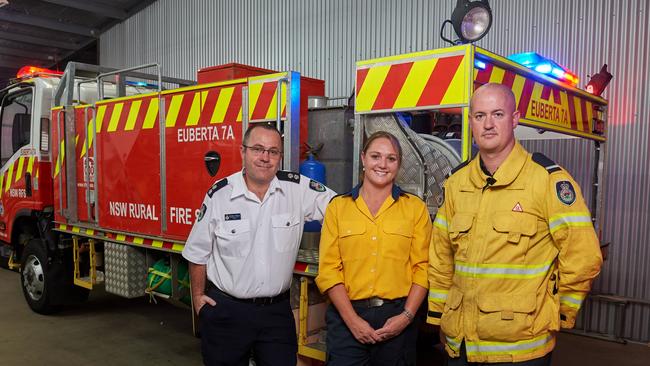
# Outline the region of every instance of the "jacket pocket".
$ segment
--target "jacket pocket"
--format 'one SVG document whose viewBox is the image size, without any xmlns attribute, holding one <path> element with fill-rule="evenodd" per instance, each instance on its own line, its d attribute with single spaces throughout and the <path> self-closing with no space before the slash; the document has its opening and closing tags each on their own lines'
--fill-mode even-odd
<svg viewBox="0 0 650 366">
<path fill-rule="evenodd" d="M 217 247 L 220 254 L 227 257 L 234 257 L 239 258 L 246 257 L 249 253 L 251 249 L 250 230 L 250 224 L 248 219 L 241 219 L 243 220 L 228 221 L 224 221 L 216 228 L 215 233 L 217 240 Z"/>
<path fill-rule="evenodd" d="M 272 216 L 271 220 L 274 245 L 277 252 L 286 252 L 292 250 L 297 252 L 300 241 L 300 219 L 297 217 L 287 213 L 283 214 L 279 214 Z"/>
<path fill-rule="evenodd" d="M 492 221 L 494 230 L 506 236 L 507 243 L 518 245 L 517 244 L 523 243 L 527 244 L 528 238 L 534 235 L 537 231 L 537 217 L 530 214 L 518 212 L 506 212 L 502 213 L 498 213 L 493 216 Z"/>
<path fill-rule="evenodd" d="M 462 328 L 462 315 L 461 306 L 463 297 L 463 293 L 457 289 L 452 287 L 449 292 L 447 300 L 443 308 L 440 327 L 444 334 L 452 338 L 459 338 Z"/>
<path fill-rule="evenodd" d="M 405 221 L 386 221 L 383 225 L 384 236 L 382 239 L 382 246 L 383 254 L 387 257 L 396 258 L 401 260 L 405 260 L 409 258 L 413 233 L 413 224 Z"/>
<path fill-rule="evenodd" d="M 368 255 L 367 246 L 364 245 L 364 236 L 366 232 L 366 225 L 364 221 L 339 221 L 339 248 L 342 261 L 361 259 Z"/>
<path fill-rule="evenodd" d="M 449 225 L 449 235 L 455 255 L 455 259 L 461 261 L 467 260 L 467 251 L 471 238 L 471 231 L 474 220 L 474 215 L 470 214 L 457 214 L 453 216 Z"/>
<path fill-rule="evenodd" d="M 533 320 L 533 314 L 536 308 L 536 298 L 535 293 L 528 293 L 510 294 L 497 293 L 493 294 L 483 294 L 479 296 L 477 300 L 479 309 L 479 315 L 477 325 L 477 329 L 478 335 L 481 340 L 490 341 L 513 342 L 532 338 L 533 334 L 532 324 Z"/>
</svg>

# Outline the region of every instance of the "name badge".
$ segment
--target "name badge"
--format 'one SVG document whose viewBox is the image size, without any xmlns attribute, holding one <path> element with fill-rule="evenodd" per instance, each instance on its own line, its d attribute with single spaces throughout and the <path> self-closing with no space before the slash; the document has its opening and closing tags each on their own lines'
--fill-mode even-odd
<svg viewBox="0 0 650 366">
<path fill-rule="evenodd" d="M 225 221 L 228 221 L 241 220 L 241 214 L 239 213 L 233 213 L 231 214 L 225 214 Z"/>
</svg>

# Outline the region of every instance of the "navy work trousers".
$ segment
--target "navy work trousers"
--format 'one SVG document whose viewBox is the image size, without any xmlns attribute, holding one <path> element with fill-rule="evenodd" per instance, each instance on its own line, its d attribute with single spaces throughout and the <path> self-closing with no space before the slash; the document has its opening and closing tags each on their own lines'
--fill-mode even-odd
<svg viewBox="0 0 650 366">
<path fill-rule="evenodd" d="M 374 344 L 363 344 L 357 341 L 333 305 L 329 305 L 326 316 L 327 326 L 327 366 L 410 366 L 415 365 L 416 355 L 417 322 L 413 322 L 407 326 L 401 334 L 388 340 Z M 381 328 L 389 318 L 403 312 L 405 300 L 402 300 L 376 307 L 366 308 L 354 305 L 353 306 L 358 315 L 365 320 L 375 329 Z"/>
<path fill-rule="evenodd" d="M 261 305 L 243 302 L 230 298 L 214 289 L 210 289 L 206 294 L 218 303 L 214 306 L 207 304 L 202 307 L 199 313 L 199 329 L 201 336 L 201 346 L 203 359 L 205 366 L 248 366 L 249 359 L 252 353 L 257 366 L 274 366 L 297 365 L 297 343 L 295 322 L 291 311 L 289 299 L 284 300 L 268 305 Z"/>
</svg>

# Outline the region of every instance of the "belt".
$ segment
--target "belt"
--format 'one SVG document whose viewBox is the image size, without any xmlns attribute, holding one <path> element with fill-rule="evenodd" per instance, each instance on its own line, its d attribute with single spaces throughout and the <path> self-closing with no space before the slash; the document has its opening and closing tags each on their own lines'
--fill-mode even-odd
<svg viewBox="0 0 650 366">
<path fill-rule="evenodd" d="M 271 297 L 244 298 L 238 298 L 231 295 L 219 289 L 212 283 L 208 280 L 208 289 L 213 290 L 223 296 L 231 300 L 239 302 L 252 304 L 262 306 L 274 304 L 283 301 L 290 299 L 290 291 L 288 290 L 278 295 Z"/>
<path fill-rule="evenodd" d="M 370 308 L 383 306 L 385 304 L 397 303 L 405 299 L 404 298 L 390 299 L 384 299 L 377 297 L 372 297 L 366 299 L 356 300 L 352 300 L 351 303 L 355 306 L 366 308 Z"/>
</svg>

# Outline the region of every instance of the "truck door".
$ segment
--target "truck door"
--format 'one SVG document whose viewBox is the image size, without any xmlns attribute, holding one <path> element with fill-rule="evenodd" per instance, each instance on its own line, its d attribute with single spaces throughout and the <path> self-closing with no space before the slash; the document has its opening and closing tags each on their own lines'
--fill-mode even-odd
<svg viewBox="0 0 650 366">
<path fill-rule="evenodd" d="M 0 240 L 11 242 L 11 228 L 14 221 L 19 215 L 29 215 L 29 208 L 32 195 L 33 172 L 35 153 L 31 143 L 33 98 L 34 89 L 31 85 L 13 89 L 1 96 L 0 113 L 1 126 L 0 131 Z"/>
</svg>

